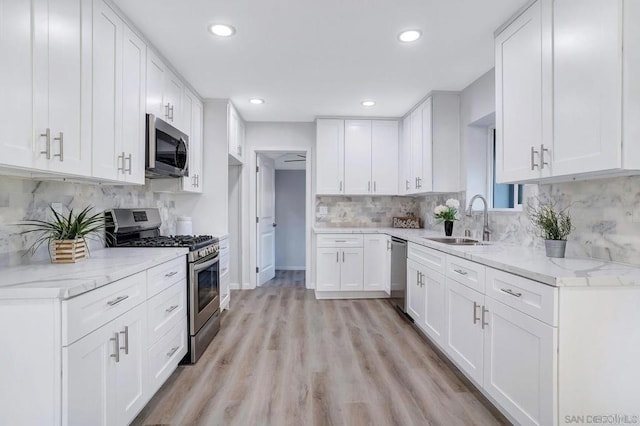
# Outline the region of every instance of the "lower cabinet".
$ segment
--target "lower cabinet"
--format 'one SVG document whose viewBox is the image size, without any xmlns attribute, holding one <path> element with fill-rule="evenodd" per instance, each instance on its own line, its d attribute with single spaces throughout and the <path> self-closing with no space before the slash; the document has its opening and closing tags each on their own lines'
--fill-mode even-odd
<svg viewBox="0 0 640 426">
<path fill-rule="evenodd" d="M 363 290 L 363 248 L 319 248 L 317 252 L 317 290 L 322 291 L 359 291 Z"/>
<path fill-rule="evenodd" d="M 364 290 L 371 291 L 384 291 L 388 294 L 390 294 L 391 277 L 390 273 L 391 257 L 391 237 L 385 234 L 371 234 L 364 236 Z"/>
<path fill-rule="evenodd" d="M 425 333 L 435 342 L 439 344 L 443 343 L 446 329 L 445 318 L 445 296 L 446 292 L 445 279 L 444 275 L 423 267 L 423 281 L 425 300 L 425 308 L 424 319 L 422 323 L 422 327 Z"/>
<path fill-rule="evenodd" d="M 422 267 L 416 262 L 408 258 L 407 265 L 407 297 L 407 312 L 412 319 L 420 326 L 422 325 L 425 311 L 425 291 L 422 282 Z"/>
</svg>

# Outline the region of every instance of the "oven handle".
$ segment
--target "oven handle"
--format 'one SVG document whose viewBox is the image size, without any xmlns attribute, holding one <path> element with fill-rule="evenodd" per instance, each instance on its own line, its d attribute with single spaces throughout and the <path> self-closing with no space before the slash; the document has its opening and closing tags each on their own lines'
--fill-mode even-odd
<svg viewBox="0 0 640 426">
<path fill-rule="evenodd" d="M 214 264 L 219 262 L 219 257 L 217 254 L 215 257 L 208 261 L 201 263 L 195 263 L 193 264 L 193 268 L 194 272 L 198 272 L 209 267 Z"/>
<path fill-rule="evenodd" d="M 188 142 L 184 138 L 180 138 L 180 142 L 185 145 L 186 159 L 185 164 L 181 171 L 181 175 L 185 176 L 185 172 L 188 170 L 189 164 L 189 159 L 190 155 Z"/>
</svg>

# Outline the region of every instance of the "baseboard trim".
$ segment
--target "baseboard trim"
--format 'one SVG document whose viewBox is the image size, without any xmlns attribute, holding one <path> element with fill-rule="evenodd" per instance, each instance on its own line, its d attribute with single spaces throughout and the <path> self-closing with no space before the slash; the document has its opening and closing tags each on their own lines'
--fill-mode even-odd
<svg viewBox="0 0 640 426">
<path fill-rule="evenodd" d="M 337 291 L 333 292 L 319 291 L 315 291 L 315 295 L 316 299 L 320 300 L 335 299 L 374 299 L 389 298 L 389 296 L 386 292 L 382 291 Z"/>
<path fill-rule="evenodd" d="M 304 270 L 307 268 L 304 266 L 276 266 L 275 270 L 284 270 L 297 271 Z"/>
</svg>

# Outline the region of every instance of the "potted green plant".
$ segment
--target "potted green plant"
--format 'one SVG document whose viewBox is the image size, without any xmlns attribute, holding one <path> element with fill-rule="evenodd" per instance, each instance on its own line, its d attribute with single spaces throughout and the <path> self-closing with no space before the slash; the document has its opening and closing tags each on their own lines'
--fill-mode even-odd
<svg viewBox="0 0 640 426">
<path fill-rule="evenodd" d="M 562 258 L 565 256 L 566 244 L 566 238 L 574 228 L 571 219 L 568 209 L 561 209 L 552 201 L 547 202 L 539 202 L 538 206 L 529 206 L 528 211 L 530 219 L 537 232 L 537 235 L 545 240 L 546 256 L 556 258 Z"/>
<path fill-rule="evenodd" d="M 434 216 L 439 224 L 440 223 L 444 222 L 445 236 L 451 236 L 453 231 L 453 227 L 454 221 L 459 220 L 458 210 L 460 205 L 459 201 L 455 199 L 449 199 L 445 201 L 445 205 L 439 205 L 435 207 L 434 212 Z"/>
<path fill-rule="evenodd" d="M 21 233 L 24 234 L 37 233 L 37 237 L 27 251 L 33 255 L 38 248 L 46 243 L 53 263 L 74 263 L 88 257 L 87 238 L 104 239 L 102 232 L 105 227 L 105 221 L 102 213 L 90 214 L 92 207 L 87 207 L 77 214 L 71 208 L 68 215 L 63 215 L 50 208 L 53 217 L 49 220 L 30 220 L 22 224 L 31 227 Z"/>
</svg>

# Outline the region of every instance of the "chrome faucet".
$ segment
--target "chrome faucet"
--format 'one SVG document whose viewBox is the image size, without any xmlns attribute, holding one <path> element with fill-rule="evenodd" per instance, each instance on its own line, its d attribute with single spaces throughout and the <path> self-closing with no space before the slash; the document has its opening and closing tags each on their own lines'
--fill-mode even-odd
<svg viewBox="0 0 640 426">
<path fill-rule="evenodd" d="M 479 194 L 472 197 L 469 203 L 467 211 L 465 216 L 472 217 L 472 208 L 473 204 L 476 199 L 481 199 L 483 203 L 484 207 L 484 213 L 483 211 L 484 219 L 483 230 L 483 234 L 482 241 L 489 241 L 490 239 L 491 229 L 489 228 L 488 215 L 488 204 L 486 199 L 481 195 Z"/>
</svg>

